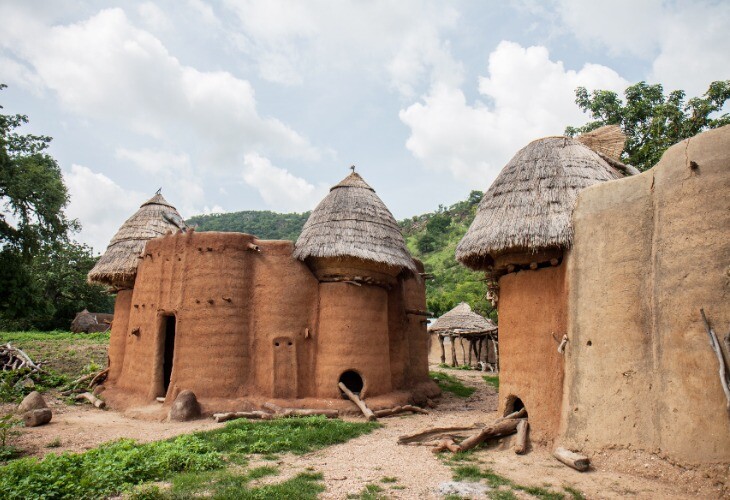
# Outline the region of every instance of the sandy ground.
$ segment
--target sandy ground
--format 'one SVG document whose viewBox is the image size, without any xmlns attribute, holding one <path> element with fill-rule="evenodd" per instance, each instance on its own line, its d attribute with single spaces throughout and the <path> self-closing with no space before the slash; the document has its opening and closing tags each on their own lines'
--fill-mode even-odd
<svg viewBox="0 0 730 500">
<path fill-rule="evenodd" d="M 361 492 L 367 484 L 376 484 L 383 488 L 383 494 L 390 498 L 414 499 L 419 498 L 439 498 L 439 485 L 452 479 L 451 469 L 425 447 L 396 445 L 398 436 L 433 426 L 469 425 L 475 422 L 490 422 L 496 419 L 497 394 L 481 379 L 481 372 L 447 371 L 478 389 L 471 398 L 462 399 L 446 394 L 431 415 L 410 415 L 382 419 L 383 428 L 349 442 L 300 456 L 282 455 L 278 462 L 282 474 L 263 481 L 280 481 L 308 469 L 324 473 L 326 490 L 321 498 L 338 499 Z M 560 464 L 551 456 L 548 449 L 537 448 L 522 456 L 514 455 L 509 437 L 475 453 L 475 458 L 483 468 L 489 468 L 521 485 L 549 487 L 562 491 L 562 487 L 570 486 L 584 493 L 587 498 L 730 498 L 730 470 L 725 466 L 690 468 L 677 466 L 654 455 L 624 450 L 609 450 L 591 455 L 594 469 L 586 473 L 579 473 Z M 55 414 L 51 423 L 42 427 L 20 430 L 21 434 L 14 443 L 29 454 L 40 456 L 50 452 L 83 451 L 106 441 L 126 437 L 142 441 L 157 440 L 192 431 L 216 428 L 222 425 L 207 420 L 185 423 L 152 422 L 133 419 L 116 412 L 96 410 L 88 406 L 70 407 L 61 402 L 51 402 Z M 254 459 L 251 465 L 272 465 L 270 461 Z M 55 439 L 60 440 L 60 447 L 46 448 Z M 383 478 L 398 478 L 395 483 L 382 483 Z M 517 497 L 533 498 L 518 491 Z M 0 412 L 9 411 L 7 404 Z"/>
</svg>

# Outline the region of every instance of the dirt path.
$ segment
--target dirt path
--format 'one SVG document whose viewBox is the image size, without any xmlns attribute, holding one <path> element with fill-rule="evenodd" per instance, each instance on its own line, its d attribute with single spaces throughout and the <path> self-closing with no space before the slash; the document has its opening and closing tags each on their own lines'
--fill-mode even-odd
<svg viewBox="0 0 730 500">
<path fill-rule="evenodd" d="M 482 380 L 482 373 L 471 371 L 445 370 L 478 390 L 470 397 L 462 399 L 446 393 L 439 402 L 439 407 L 429 415 L 410 415 L 381 419 L 383 427 L 368 435 L 301 456 L 283 455 L 278 459 L 281 474 L 264 480 L 279 482 L 307 469 L 323 473 L 326 487 L 323 499 L 338 499 L 361 492 L 369 484 L 379 485 L 385 497 L 401 499 L 440 498 L 439 485 L 452 480 L 452 469 L 426 447 L 396 445 L 398 436 L 433 426 L 467 425 L 476 422 L 491 422 L 496 418 L 497 393 Z M 568 486 L 580 491 L 588 498 L 719 498 L 728 494 L 730 471 L 725 467 L 694 469 L 675 466 L 653 455 L 621 450 L 599 453 L 591 457 L 596 470 L 582 474 L 557 463 L 546 449 L 534 449 L 524 456 L 515 456 L 509 438 L 474 453 L 471 464 L 490 469 L 520 485 L 545 487 L 564 492 L 563 487 Z M 14 443 L 31 455 L 40 456 L 50 452 L 86 450 L 106 441 L 126 437 L 142 441 L 158 440 L 189 432 L 220 427 L 211 420 L 182 423 L 173 423 L 136 420 L 115 412 L 92 409 L 88 406 L 70 407 L 59 401 L 51 401 L 55 416 L 49 425 L 30 429 L 20 429 L 21 435 Z M 251 466 L 273 464 L 269 461 L 253 459 Z M 533 498 L 518 490 L 517 498 Z M 61 441 L 59 447 L 47 448 L 55 440 Z M 11 409 L 5 405 L 0 412 Z"/>
</svg>

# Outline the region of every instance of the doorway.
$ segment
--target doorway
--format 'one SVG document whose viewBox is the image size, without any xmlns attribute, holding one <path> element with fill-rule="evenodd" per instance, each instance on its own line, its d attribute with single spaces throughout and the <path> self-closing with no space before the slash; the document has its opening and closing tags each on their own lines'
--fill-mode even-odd
<svg viewBox="0 0 730 500">
<path fill-rule="evenodd" d="M 364 382 L 360 374 L 353 370 L 349 370 L 342 373 L 338 381 L 344 384 L 350 391 L 359 396 L 360 396 L 363 391 L 364 386 Z M 343 392 L 342 395 L 343 399 L 349 399 Z"/>
<path fill-rule="evenodd" d="M 166 395 L 170 384 L 173 367 L 176 329 L 176 318 L 174 314 L 172 315 L 166 315 L 161 318 L 162 335 L 164 338 L 163 361 L 162 371 L 163 385 L 163 396 Z"/>
</svg>

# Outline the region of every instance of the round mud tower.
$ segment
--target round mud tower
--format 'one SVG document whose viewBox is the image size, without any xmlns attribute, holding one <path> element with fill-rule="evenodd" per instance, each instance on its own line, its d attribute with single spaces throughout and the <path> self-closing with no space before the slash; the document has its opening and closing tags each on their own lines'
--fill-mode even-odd
<svg viewBox="0 0 730 500">
<path fill-rule="evenodd" d="M 184 390 L 178 395 L 173 404 L 169 413 L 168 417 L 170 421 L 177 421 L 182 422 L 196 419 L 201 416 L 201 408 L 194 393 L 188 390 Z"/>
</svg>

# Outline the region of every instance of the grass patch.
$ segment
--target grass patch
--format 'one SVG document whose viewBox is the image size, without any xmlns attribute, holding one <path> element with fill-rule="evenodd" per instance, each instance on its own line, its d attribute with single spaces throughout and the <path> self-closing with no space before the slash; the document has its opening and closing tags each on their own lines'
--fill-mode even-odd
<svg viewBox="0 0 730 500">
<path fill-rule="evenodd" d="M 383 488 L 375 484 L 367 484 L 364 488 L 360 493 L 356 494 L 350 494 L 345 497 L 349 499 L 368 500 L 382 500 L 388 498 L 380 494 L 383 492 Z"/>
<path fill-rule="evenodd" d="M 452 393 L 459 397 L 466 398 L 472 395 L 476 390 L 476 388 L 465 386 L 460 380 L 453 376 L 442 372 L 433 372 L 429 372 L 429 376 L 436 381 L 440 388 L 444 391 Z"/>
<path fill-rule="evenodd" d="M 274 467 L 261 467 L 241 476 L 222 469 L 231 463 L 241 463 L 246 454 L 284 452 L 303 453 L 345 441 L 371 431 L 380 425 L 373 423 L 352 423 L 318 417 L 284 419 L 264 422 L 235 421 L 220 429 L 179 436 L 169 440 L 142 444 L 129 440 L 111 442 L 80 454 L 51 454 L 42 460 L 31 458 L 20 459 L 0 468 L 0 490 L 6 499 L 47 498 L 62 499 L 107 497 L 129 490 L 136 485 L 148 482 L 173 480 L 173 489 L 168 492 L 159 491 L 159 495 L 180 495 L 184 499 L 187 493 L 202 484 L 206 492 L 215 490 L 214 498 L 314 498 L 323 488 L 320 483 L 321 475 L 307 472 L 281 484 L 244 489 L 245 495 L 237 490 L 258 476 L 270 474 Z M 154 488 L 146 488 L 144 495 L 155 495 Z"/>
<path fill-rule="evenodd" d="M 453 370 L 461 370 L 463 371 L 474 370 L 474 369 L 471 365 L 467 364 L 462 365 L 452 366 L 446 363 L 440 363 L 437 365 L 441 368 L 443 368 Z"/>
<path fill-rule="evenodd" d="M 563 488 L 570 496 L 573 500 L 585 500 L 586 498 L 584 494 L 578 490 L 569 486 L 564 485 Z"/>
<path fill-rule="evenodd" d="M 383 477 L 380 481 L 382 483 L 388 484 L 389 483 L 396 483 L 398 482 L 398 478 L 390 476 L 385 476 L 387 477 Z"/>
<path fill-rule="evenodd" d="M 498 391 L 499 389 L 499 376 L 483 375 L 483 379 L 484 379 L 486 383 L 492 386 Z"/>
</svg>

